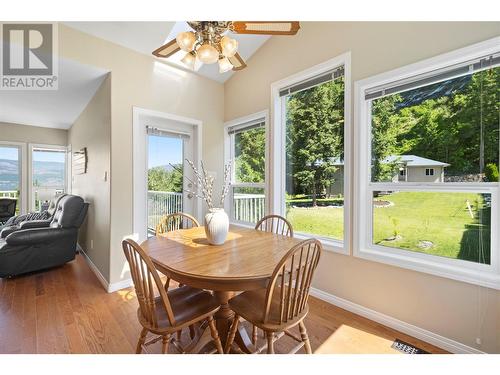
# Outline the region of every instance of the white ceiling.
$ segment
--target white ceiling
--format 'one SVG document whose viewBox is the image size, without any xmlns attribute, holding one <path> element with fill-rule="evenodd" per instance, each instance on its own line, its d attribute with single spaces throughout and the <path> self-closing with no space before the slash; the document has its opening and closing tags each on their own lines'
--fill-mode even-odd
<svg viewBox="0 0 500 375">
<path fill-rule="evenodd" d="M 108 72 L 102 69 L 85 65 L 71 60 L 59 59 L 58 90 L 39 91 L 33 90 L 12 91 L 0 90 L 0 122 L 4 122 L 52 128 L 69 129 L 90 101 L 103 81 Z"/>
<path fill-rule="evenodd" d="M 120 45 L 155 58 L 152 54 L 152 51 L 176 37 L 179 32 L 191 30 L 187 23 L 183 21 L 181 22 L 64 22 L 64 24 L 84 32 Z M 241 56 L 247 61 L 271 36 L 253 35 L 245 35 L 231 34 L 231 36 L 239 42 L 239 46 L 238 50 Z M 195 72 L 198 74 L 222 83 L 238 72 L 231 71 L 221 74 L 218 72 L 218 64 L 212 64 L 208 65 L 203 65 Z M 177 66 L 184 67 L 180 60 L 186 53 L 181 51 L 165 60 Z"/>
</svg>

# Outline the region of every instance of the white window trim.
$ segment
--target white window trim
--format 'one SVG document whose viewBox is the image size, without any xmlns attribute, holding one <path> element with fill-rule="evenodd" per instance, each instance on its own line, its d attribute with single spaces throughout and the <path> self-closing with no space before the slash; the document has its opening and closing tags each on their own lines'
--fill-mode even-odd
<svg viewBox="0 0 500 375">
<path fill-rule="evenodd" d="M 29 211 L 31 212 L 35 210 L 32 197 L 33 191 L 33 150 L 39 148 L 44 148 L 65 151 L 65 170 L 64 189 L 65 193 L 70 194 L 71 178 L 71 170 L 69 164 L 72 158 L 68 156 L 68 150 L 71 148 L 66 146 L 60 145 L 44 144 L 28 143 L 28 166 L 27 170 L 28 174 L 27 187 L 27 195 L 28 201 L 27 203 Z"/>
<path fill-rule="evenodd" d="M 356 136 L 354 141 L 355 161 L 355 166 L 357 173 L 354 177 L 354 210 L 356 217 L 353 229 L 356 234 L 354 237 L 353 256 L 389 264 L 409 269 L 491 288 L 500 289 L 500 255 L 498 250 L 499 240 L 499 194 L 500 186 L 496 183 L 410 183 L 398 184 L 374 183 L 370 182 L 371 133 L 367 126 L 370 117 L 369 102 L 365 101 L 364 92 L 372 88 L 434 70 L 444 68 L 461 62 L 479 58 L 490 53 L 497 52 L 500 44 L 500 36 L 480 43 L 365 79 L 355 82 L 355 118 Z M 485 192 L 490 193 L 492 197 L 492 206 L 497 208 L 491 212 L 491 265 L 487 265 L 380 246 L 372 244 L 372 199 L 371 194 L 373 189 L 407 191 L 424 191 Z"/>
<path fill-rule="evenodd" d="M 267 215 L 269 211 L 269 200 L 268 192 L 270 191 L 269 186 L 269 170 L 268 166 L 269 154 L 269 110 L 264 110 L 231 120 L 224 123 L 224 166 L 231 160 L 232 162 L 232 171 L 230 191 L 224 203 L 224 208 L 229 216 L 231 224 L 241 225 L 247 227 L 254 224 L 246 222 L 234 220 L 232 211 L 233 207 L 231 189 L 234 187 L 241 187 L 248 186 L 264 188 L 265 202 L 265 215 Z M 265 179 L 264 183 L 250 183 L 252 184 L 238 183 L 234 182 L 235 171 L 234 164 L 234 158 L 232 146 L 232 138 L 234 135 L 229 135 L 229 129 L 230 127 L 255 121 L 259 120 L 264 118 L 266 139 L 265 144 Z"/>
<path fill-rule="evenodd" d="M 27 190 L 28 186 L 27 178 L 28 170 L 27 151 L 27 147 L 26 143 L 22 142 L 4 141 L 0 141 L 0 146 L 12 146 L 18 148 L 18 156 L 20 159 L 20 195 L 20 200 L 19 213 L 23 214 L 27 213 L 28 207 L 28 194 Z"/>
<path fill-rule="evenodd" d="M 285 203 L 284 199 L 286 166 L 285 162 L 286 156 L 284 152 L 285 146 L 285 130 L 282 124 L 282 117 L 285 113 L 284 102 L 278 93 L 284 88 L 326 72 L 340 66 L 344 65 L 344 80 L 345 84 L 344 101 L 344 224 L 344 240 L 342 241 L 310 234 L 293 233 L 296 238 L 307 238 L 316 237 L 324 244 L 326 250 L 348 255 L 350 254 L 351 224 L 351 161 L 352 157 L 351 136 L 351 54 L 350 51 L 276 82 L 271 85 L 271 100 L 273 111 L 270 136 L 272 141 L 272 166 L 271 175 L 269 180 L 270 192 L 269 196 L 270 212 L 285 216 Z"/>
</svg>

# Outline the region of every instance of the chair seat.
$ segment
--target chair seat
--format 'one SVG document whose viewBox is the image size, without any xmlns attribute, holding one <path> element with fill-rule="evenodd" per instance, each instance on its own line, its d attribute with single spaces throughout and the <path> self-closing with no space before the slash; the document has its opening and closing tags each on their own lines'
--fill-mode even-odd
<svg viewBox="0 0 500 375">
<path fill-rule="evenodd" d="M 147 327 L 153 332 L 161 333 L 169 331 L 175 331 L 191 324 L 193 320 L 199 321 L 216 312 L 219 307 L 219 303 L 216 299 L 210 292 L 186 286 L 182 286 L 168 291 L 168 295 L 175 320 L 175 326 L 171 326 L 167 316 L 166 310 L 160 297 L 155 298 L 155 308 L 158 318 L 158 327 L 150 327 L 148 322 L 142 316 L 140 306 L 138 310 L 138 316 L 143 326 Z"/>
<path fill-rule="evenodd" d="M 249 322 L 265 330 L 279 330 L 283 329 L 283 326 L 291 327 L 299 323 L 307 314 L 308 310 L 308 306 L 297 316 L 292 320 L 280 323 L 280 314 L 279 310 L 280 302 L 280 293 L 274 293 L 271 302 L 270 314 L 267 323 L 262 322 L 265 309 L 265 305 L 266 289 L 262 289 L 258 290 L 245 292 L 233 298 L 229 302 L 230 309 Z"/>
</svg>

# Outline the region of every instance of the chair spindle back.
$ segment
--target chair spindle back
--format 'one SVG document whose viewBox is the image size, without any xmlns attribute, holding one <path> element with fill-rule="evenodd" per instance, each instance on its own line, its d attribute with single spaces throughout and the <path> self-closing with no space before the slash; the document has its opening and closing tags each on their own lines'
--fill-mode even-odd
<svg viewBox="0 0 500 375">
<path fill-rule="evenodd" d="M 144 251 L 136 242 L 130 239 L 126 239 L 122 241 L 122 246 L 127 260 L 129 264 L 132 277 L 141 313 L 144 319 L 154 328 L 158 327 L 158 318 L 155 307 L 156 292 L 158 292 L 167 313 L 170 325 L 175 325 L 175 320 L 169 299 L 167 294 L 163 287 L 161 280 L 155 267 L 148 255 Z"/>
<path fill-rule="evenodd" d="M 303 241 L 291 248 L 278 264 L 274 271 L 267 289 L 264 315 L 263 320 L 266 324 L 270 319 L 271 315 L 278 318 L 280 324 L 294 319 L 300 315 L 307 305 L 310 287 L 313 275 L 319 260 L 322 249 L 321 243 L 315 239 L 309 239 Z M 272 304 L 274 293 L 279 293 L 279 304 Z"/>
<path fill-rule="evenodd" d="M 258 221 L 255 227 L 256 230 L 260 230 L 262 231 L 269 232 L 286 236 L 293 237 L 293 229 L 291 223 L 283 217 L 279 215 L 267 215 Z"/>
<path fill-rule="evenodd" d="M 180 212 L 175 213 L 164 216 L 158 225 L 156 229 L 156 235 L 162 234 L 181 229 L 188 229 L 200 226 L 199 222 L 192 216 L 188 214 Z"/>
</svg>

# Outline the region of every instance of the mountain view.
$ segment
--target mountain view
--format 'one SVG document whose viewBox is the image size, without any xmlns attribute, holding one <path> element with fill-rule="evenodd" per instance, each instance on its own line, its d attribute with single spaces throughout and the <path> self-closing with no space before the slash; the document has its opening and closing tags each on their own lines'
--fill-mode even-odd
<svg viewBox="0 0 500 375">
<path fill-rule="evenodd" d="M 34 173 L 33 177 L 34 185 L 39 186 L 63 186 L 64 182 L 65 168 L 64 163 L 60 162 L 38 161 L 34 161 Z M 18 162 L 14 160 L 0 159 L 0 191 L 18 190 L 19 180 L 19 173 Z"/>
</svg>

